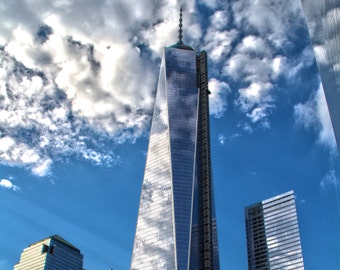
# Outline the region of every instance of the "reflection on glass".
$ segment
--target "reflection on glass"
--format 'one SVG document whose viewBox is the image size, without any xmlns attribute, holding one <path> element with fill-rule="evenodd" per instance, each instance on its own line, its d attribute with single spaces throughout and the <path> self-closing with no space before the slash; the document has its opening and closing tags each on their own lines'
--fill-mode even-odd
<svg viewBox="0 0 340 270">
<path fill-rule="evenodd" d="M 202 265 L 208 262 L 212 269 L 219 269 L 216 223 L 211 176 L 210 161 L 208 91 L 207 87 L 206 54 L 203 52 L 198 55 L 188 47 L 178 46 L 165 48 L 163 53 L 156 98 L 143 183 L 132 259 L 131 269 L 155 270 L 164 269 L 175 270 L 202 269 Z"/>
<path fill-rule="evenodd" d="M 301 245 L 297 219 L 294 195 L 293 190 L 283 194 L 250 206 L 245 208 L 248 258 L 249 270 L 258 269 L 304 269 Z"/>
<path fill-rule="evenodd" d="M 328 107 L 332 122 L 334 132 L 336 139 L 339 152 L 340 154 L 340 8 L 339 1 L 335 0 L 318 0 L 312 1 L 302 0 L 302 4 L 304 11 L 318 67 Z"/>
</svg>

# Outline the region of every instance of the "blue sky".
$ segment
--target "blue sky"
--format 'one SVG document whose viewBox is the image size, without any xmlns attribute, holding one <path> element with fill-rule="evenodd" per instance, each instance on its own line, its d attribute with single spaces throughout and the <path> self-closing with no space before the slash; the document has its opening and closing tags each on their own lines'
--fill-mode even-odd
<svg viewBox="0 0 340 270">
<path fill-rule="evenodd" d="M 62 1 L 23 1 L 1 1 L 0 6 L 0 265 L 1 270 L 10 270 L 19 259 L 21 251 L 29 244 L 53 234 L 58 234 L 82 250 L 85 269 L 128 269 L 130 263 L 155 93 L 162 48 L 177 42 L 178 8 L 177 1 Z M 247 269 L 244 207 L 292 189 L 295 191 L 302 246 L 306 269 L 340 269 L 340 254 L 339 161 L 328 113 L 300 3 L 292 0 L 233 1 L 202 0 L 184 2 L 184 40 L 187 44 L 207 51 L 209 58 L 209 74 L 212 156 L 221 264 L 221 269 Z"/>
</svg>

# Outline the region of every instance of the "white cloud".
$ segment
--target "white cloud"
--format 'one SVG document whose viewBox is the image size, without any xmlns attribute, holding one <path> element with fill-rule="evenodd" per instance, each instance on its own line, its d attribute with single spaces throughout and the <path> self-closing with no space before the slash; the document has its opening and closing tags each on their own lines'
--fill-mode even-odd
<svg viewBox="0 0 340 270">
<path fill-rule="evenodd" d="M 14 191 L 19 191 L 20 189 L 21 188 L 13 184 L 10 180 L 6 179 L 1 179 L 0 182 L 0 188 L 10 189 Z"/>
<path fill-rule="evenodd" d="M 249 36 L 244 37 L 242 41 L 239 45 L 237 49 L 237 52 L 241 54 L 250 55 L 256 53 L 256 56 L 260 58 L 265 57 L 271 57 L 272 55 L 272 49 L 267 45 L 265 40 L 261 37 L 256 36 L 252 35 L 247 35 Z"/>
<path fill-rule="evenodd" d="M 261 107 L 263 108 L 256 108 L 251 111 L 252 112 L 246 115 L 251 119 L 251 121 L 255 123 L 264 118 L 267 117 L 267 111 L 266 113 L 265 108 Z"/>
<path fill-rule="evenodd" d="M 151 108 L 154 100 L 153 93 L 157 79 L 154 59 L 158 61 L 161 47 L 176 42 L 178 13 L 169 11 L 178 10 L 177 1 L 169 1 L 155 5 L 153 1 L 145 1 L 141 3 L 133 1 L 115 2 L 86 2 L 48 1 L 50 2 L 13 5 L 4 4 L 0 15 L 3 23 L 0 27 L 1 45 L 0 82 L 0 124 L 2 128 L 0 150 L 1 163 L 11 166 L 26 166 L 35 175 L 44 176 L 49 174 L 54 159 L 67 155 L 76 155 L 97 164 L 111 165 L 121 161 L 101 140 L 115 143 L 133 142 L 144 133 L 149 123 Z M 187 1 L 185 15 L 187 26 L 194 30 L 195 36 L 199 38 L 201 34 L 199 25 L 192 23 L 193 1 Z M 142 53 L 151 53 L 152 59 Z M 154 42 L 160 42 L 157 46 Z"/>
<path fill-rule="evenodd" d="M 190 39 L 198 41 L 196 40 L 199 40 L 202 36 L 202 30 L 199 24 L 197 23 L 193 23 L 195 24 L 188 25 L 190 26 L 185 28 L 186 32 L 190 37 Z"/>
<path fill-rule="evenodd" d="M 250 125 L 249 123 L 245 122 L 239 122 L 237 125 L 237 127 L 241 129 L 249 134 L 253 133 L 253 129 Z"/>
<path fill-rule="evenodd" d="M 33 173 L 39 176 L 44 176 L 48 173 L 51 162 L 46 163 L 46 157 L 41 157 L 38 153 L 39 149 L 35 148 L 23 143 L 19 143 L 15 142 L 12 138 L 8 137 L 4 137 L 0 139 L 0 156 L 1 162 L 7 165 L 12 166 L 27 166 L 32 168 Z"/>
<path fill-rule="evenodd" d="M 294 113 L 295 121 L 296 125 L 304 127 L 306 130 L 311 129 L 315 129 L 318 133 L 318 139 L 319 143 L 329 146 L 332 148 L 336 148 L 336 143 L 334 134 L 333 130 L 323 89 L 321 83 L 320 83 L 317 91 L 305 103 L 300 103 L 294 106 Z"/>
<path fill-rule="evenodd" d="M 50 174 L 55 159 L 71 155 L 86 159 L 95 164 L 111 165 L 121 161 L 107 145 L 134 141 L 145 133 L 149 123 L 154 99 L 159 61 L 162 47 L 173 44 L 177 41 L 179 1 L 133 1 L 55 1 L 3 3 L 0 13 L 1 22 L 0 29 L 0 140 L 4 140 L 0 147 L 0 162 L 12 166 L 25 166 L 35 175 L 42 176 Z M 287 4 L 284 0 L 244 1 L 233 1 L 229 4 L 219 0 L 202 0 L 198 2 L 214 10 L 208 21 L 201 24 L 196 9 L 197 3 L 192 0 L 183 1 L 185 9 L 183 14 L 184 38 L 193 47 L 201 42 L 214 66 L 209 70 L 210 103 L 211 114 L 220 118 L 227 110 L 227 96 L 230 91 L 229 80 L 240 82 L 236 107 L 250 119 L 250 123 L 269 127 L 268 116 L 274 105 L 273 91 L 275 79 L 288 70 L 288 62 L 280 50 L 287 40 L 286 33 L 291 30 L 289 19 L 299 19 L 300 6 L 292 0 Z M 253 128 L 245 123 L 242 127 L 251 133 Z M 236 22 L 236 29 L 229 25 Z"/>
<path fill-rule="evenodd" d="M 15 141 L 11 138 L 9 137 L 4 137 L 0 139 L 0 153 L 4 153 L 8 151 L 9 149 L 15 145 Z"/>
<path fill-rule="evenodd" d="M 213 28 L 214 29 L 208 29 L 208 31 L 205 37 L 205 44 L 202 48 L 208 51 L 209 51 L 209 57 L 213 62 L 217 62 L 224 61 L 225 57 L 227 56 L 231 49 L 231 43 L 236 36 L 237 35 L 237 31 L 233 30 L 229 31 L 225 30 L 226 31 L 219 31 Z"/>
<path fill-rule="evenodd" d="M 292 0 L 267 0 L 257 1 L 245 0 L 243 1 L 233 1 L 232 7 L 235 18 L 235 22 L 237 26 L 246 30 L 255 31 L 259 33 L 263 37 L 267 37 L 268 40 L 280 47 L 286 40 L 287 36 L 287 32 L 291 26 L 290 21 L 293 20 L 296 22 L 303 19 L 300 2 Z"/>
<path fill-rule="evenodd" d="M 39 163 L 35 163 L 33 167 L 32 166 L 32 171 L 35 175 L 40 176 L 45 176 L 49 174 L 50 173 L 50 169 L 52 162 L 52 160 L 50 159 L 47 159 L 43 160 L 39 160 Z"/>
<path fill-rule="evenodd" d="M 127 1 L 100 2 L 58 1 L 43 2 L 3 4 L 0 13 L 2 23 L 0 27 L 0 124 L 1 128 L 0 162 L 9 166 L 24 166 L 37 176 L 50 175 L 54 160 L 73 155 L 97 164 L 110 166 L 120 162 L 120 157 L 107 147 L 116 143 L 133 142 L 145 133 L 149 123 L 153 104 L 157 78 L 157 68 L 163 47 L 177 42 L 178 20 L 178 1 Z M 185 31 L 184 39 L 197 44 L 203 33 L 195 13 L 195 1 L 189 0 L 184 2 L 183 22 Z M 229 88 L 225 82 L 212 80 L 211 111 L 215 117 L 220 117 L 226 109 L 226 96 Z M 224 12 L 215 15 L 212 20 L 217 28 L 221 28 L 218 46 L 227 47 L 229 41 L 222 41 L 228 34 L 223 30 Z M 217 55 L 219 49 L 215 49 Z"/>
<path fill-rule="evenodd" d="M 272 64 L 273 78 L 275 79 L 282 71 L 283 60 L 284 58 L 282 56 L 278 56 L 274 58 Z"/>
<path fill-rule="evenodd" d="M 224 82 L 218 81 L 219 80 L 212 78 L 214 79 L 209 80 L 209 89 L 211 93 L 210 97 L 209 95 L 210 114 L 214 115 L 216 118 L 220 118 L 223 115 L 227 108 L 227 96 L 230 92 L 230 89 L 228 84 Z"/>
<path fill-rule="evenodd" d="M 328 186 L 330 185 L 335 186 L 339 183 L 338 182 L 336 174 L 334 170 L 332 170 L 328 172 L 326 176 L 323 177 L 320 183 L 320 187 L 324 189 Z"/>
<path fill-rule="evenodd" d="M 4 188 L 12 188 L 12 184 L 9 180 L 5 179 L 1 179 L 0 182 L 0 186 Z"/>
<path fill-rule="evenodd" d="M 227 11 L 218 10 L 210 16 L 210 24 L 207 29 L 204 38 L 203 49 L 208 51 L 208 56 L 215 64 L 225 60 L 232 47 L 231 44 L 233 40 L 237 37 L 238 31 L 235 29 L 227 30 L 228 16 Z"/>
<path fill-rule="evenodd" d="M 224 145 L 226 140 L 226 136 L 223 134 L 219 134 L 218 136 L 218 140 L 221 145 Z"/>
<path fill-rule="evenodd" d="M 303 24 L 304 20 L 302 13 L 301 5 L 295 1 L 271 0 L 256 1 L 244 0 L 242 1 L 232 1 L 228 4 L 217 1 L 201 1 L 204 5 L 217 10 L 210 16 L 209 25 L 204 36 L 204 48 L 208 53 L 209 58 L 213 63 L 212 76 L 221 81 L 235 82 L 237 88 L 238 84 L 240 89 L 232 89 L 239 94 L 234 103 L 237 109 L 244 113 L 253 123 L 260 127 L 269 128 L 270 124 L 268 118 L 275 105 L 276 80 L 282 77 L 293 81 L 300 70 L 305 67 L 313 64 L 313 58 L 310 47 L 302 51 L 301 56 L 290 59 L 284 49 L 286 45 L 291 46 L 291 38 L 295 38 L 292 28 Z M 293 19 L 295 24 L 290 23 Z"/>
<path fill-rule="evenodd" d="M 274 56 L 273 50 L 266 42 L 263 38 L 250 35 L 244 37 L 242 41 L 237 46 L 232 56 L 227 61 L 223 69 L 224 74 L 231 77 L 235 81 L 241 81 L 246 86 L 237 90 L 239 95 L 235 102 L 236 107 L 247 115 L 253 123 L 264 122 L 260 125 L 269 126 L 268 121 L 269 109 L 272 108 L 275 101 L 272 94 L 273 88 L 273 82 L 282 71 L 282 62 L 283 56 Z"/>
<path fill-rule="evenodd" d="M 252 82 L 248 87 L 239 89 L 239 92 L 240 96 L 238 100 L 236 100 L 236 104 L 239 106 L 242 111 L 246 112 L 252 109 L 255 105 L 263 103 L 270 102 L 271 98 L 268 92 L 272 87 L 272 83 Z"/>
</svg>

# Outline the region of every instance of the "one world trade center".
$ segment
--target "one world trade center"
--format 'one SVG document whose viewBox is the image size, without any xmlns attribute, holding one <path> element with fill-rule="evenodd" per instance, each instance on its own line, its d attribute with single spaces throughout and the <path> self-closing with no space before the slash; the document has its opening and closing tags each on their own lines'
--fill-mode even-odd
<svg viewBox="0 0 340 270">
<path fill-rule="evenodd" d="M 131 264 L 131 270 L 184 270 L 219 269 L 219 261 L 216 224 L 210 154 L 209 117 L 207 58 L 205 51 L 197 52 L 182 42 L 182 10 L 180 11 L 179 38 L 177 43 L 169 47 L 164 48 L 160 70 L 146 162 Z"/>
</svg>

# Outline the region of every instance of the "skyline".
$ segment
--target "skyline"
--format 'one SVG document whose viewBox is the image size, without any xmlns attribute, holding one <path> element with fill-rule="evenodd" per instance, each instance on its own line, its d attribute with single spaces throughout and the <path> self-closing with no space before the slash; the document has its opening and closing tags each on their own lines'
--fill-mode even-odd
<svg viewBox="0 0 340 270">
<path fill-rule="evenodd" d="M 84 255 L 84 268 L 89 269 L 107 268 L 127 269 L 130 261 L 151 120 L 162 47 L 177 41 L 178 6 L 176 1 L 165 2 L 107 1 L 98 3 L 69 1 L 32 2 L 22 1 L 0 3 L 0 52 L 0 201 L 1 213 L 0 237 L 5 240 L 0 245 L 0 269 L 9 270 L 18 260 L 20 251 L 29 243 L 57 233 L 80 248 Z M 329 270 L 339 268 L 340 245 L 338 228 L 339 222 L 339 159 L 308 33 L 299 1 L 229 1 L 206 0 L 184 2 L 184 42 L 194 48 L 199 44 L 208 54 L 211 121 L 212 160 L 220 250 L 226 255 L 221 257 L 221 268 L 247 269 L 243 207 L 266 198 L 294 189 L 301 232 L 301 243 L 307 269 L 320 269 L 320 265 L 327 265 Z M 320 255 L 319 246 L 329 251 Z M 95 249 L 90 242 L 98 243 Z"/>
</svg>

